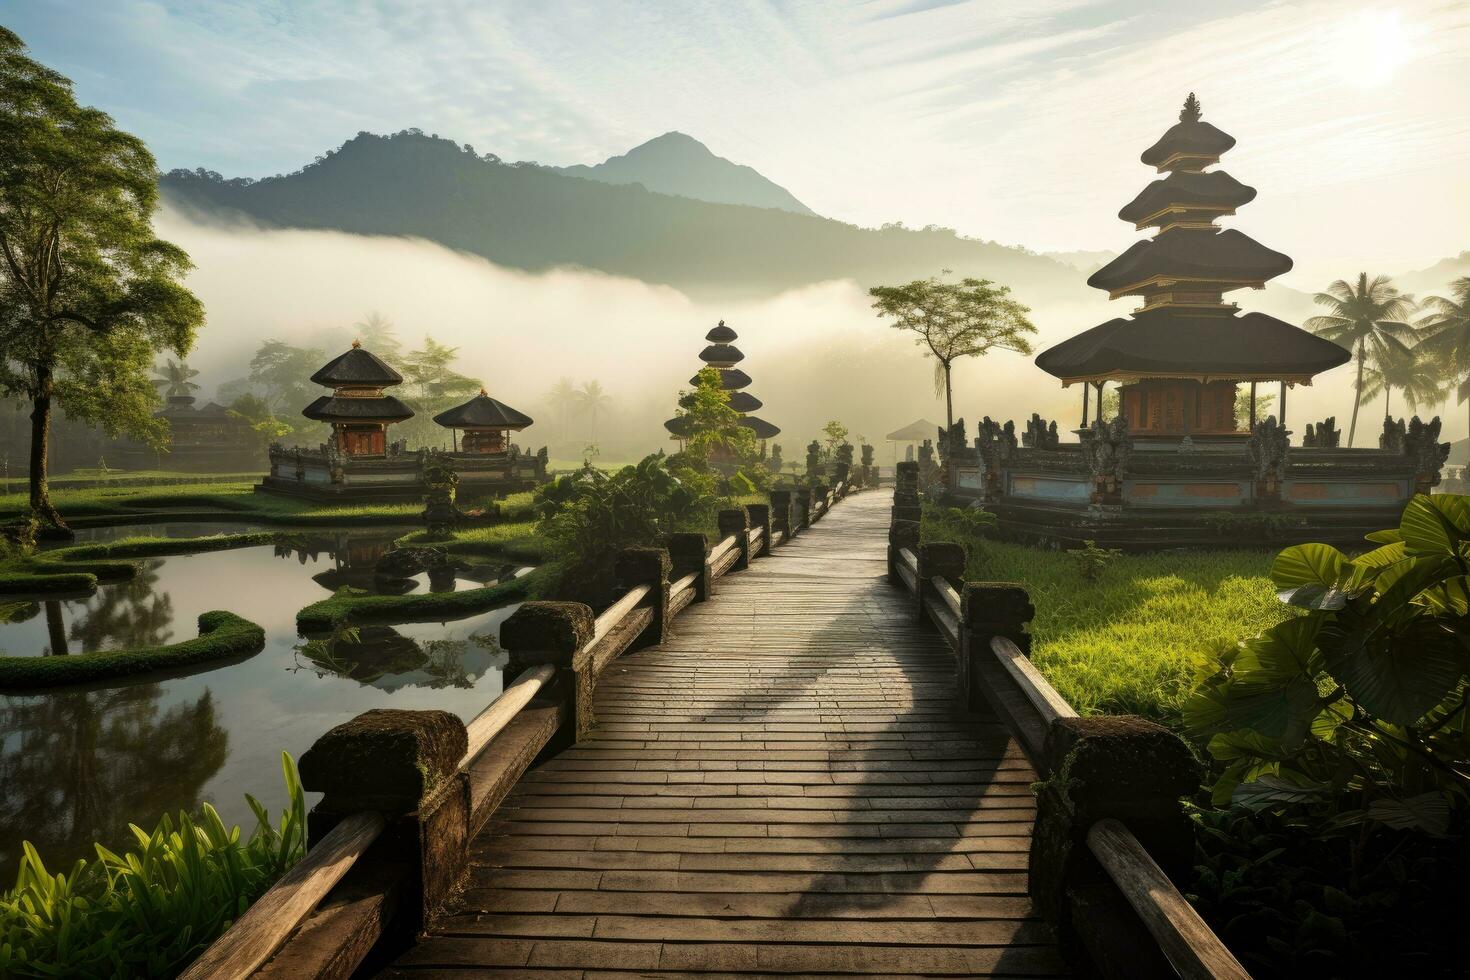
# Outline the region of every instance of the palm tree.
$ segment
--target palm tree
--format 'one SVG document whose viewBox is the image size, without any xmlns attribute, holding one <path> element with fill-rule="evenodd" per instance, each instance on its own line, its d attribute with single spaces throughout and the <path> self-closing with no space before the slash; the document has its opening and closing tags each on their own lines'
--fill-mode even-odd
<svg viewBox="0 0 1470 980">
<path fill-rule="evenodd" d="M 1353 444 L 1358 413 L 1363 393 L 1364 377 L 1370 352 L 1377 363 L 1407 352 L 1416 335 L 1415 329 L 1404 321 L 1415 309 L 1413 297 L 1399 292 L 1387 276 L 1370 277 L 1361 272 L 1354 285 L 1339 279 L 1313 298 L 1331 311 L 1327 314 L 1310 318 L 1306 323 L 1307 329 L 1353 352 L 1357 363 L 1348 446 Z"/>
<path fill-rule="evenodd" d="M 590 418 L 590 429 L 589 442 L 596 443 L 596 426 L 599 410 L 611 404 L 611 396 L 607 395 L 598 381 L 593 380 L 584 383 L 576 393 L 577 404 L 580 410 L 589 414 Z"/>
<path fill-rule="evenodd" d="M 1385 419 L 1391 419 L 1391 393 L 1396 388 L 1401 391 L 1411 410 L 1417 411 L 1421 405 L 1433 405 L 1443 400 L 1446 386 L 1439 365 L 1417 347 L 1401 353 L 1396 352 L 1381 358 L 1375 358 L 1373 364 L 1366 370 L 1362 396 L 1370 401 L 1381 393 L 1385 396 Z"/>
<path fill-rule="evenodd" d="M 396 336 L 393 323 L 378 311 L 372 311 L 361 321 L 354 325 L 359 333 L 359 339 L 364 347 L 381 357 L 391 360 L 397 357 L 401 350 L 401 344 Z"/>
<path fill-rule="evenodd" d="M 199 390 L 200 386 L 192 381 L 200 372 L 189 367 L 185 360 L 176 361 L 169 359 L 165 367 L 154 367 L 157 376 L 153 381 L 154 385 L 162 390 L 166 397 L 189 397 L 195 391 Z"/>
<path fill-rule="evenodd" d="M 1418 322 L 1423 338 L 1418 348 L 1437 361 L 1443 372 L 1443 379 L 1449 388 L 1458 382 L 1457 403 L 1470 403 L 1470 277 L 1460 277 L 1451 284 L 1452 299 L 1436 296 L 1427 297 L 1423 307 L 1430 313 Z"/>
<path fill-rule="evenodd" d="M 578 401 L 578 392 L 570 378 L 562 377 L 553 386 L 547 396 L 557 422 L 557 436 L 559 440 L 565 438 L 565 428 L 567 416 Z"/>
</svg>

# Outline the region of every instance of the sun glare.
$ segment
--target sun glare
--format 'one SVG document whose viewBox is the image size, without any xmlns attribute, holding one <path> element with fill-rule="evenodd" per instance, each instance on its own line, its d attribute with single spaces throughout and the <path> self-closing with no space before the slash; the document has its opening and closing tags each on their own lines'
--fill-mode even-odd
<svg viewBox="0 0 1470 980">
<path fill-rule="evenodd" d="M 1362 88 L 1379 87 L 1389 82 L 1413 54 L 1411 37 L 1397 10 L 1364 10 L 1348 16 L 1338 27 L 1335 42 L 1329 49 L 1339 72 L 1345 81 Z"/>
</svg>

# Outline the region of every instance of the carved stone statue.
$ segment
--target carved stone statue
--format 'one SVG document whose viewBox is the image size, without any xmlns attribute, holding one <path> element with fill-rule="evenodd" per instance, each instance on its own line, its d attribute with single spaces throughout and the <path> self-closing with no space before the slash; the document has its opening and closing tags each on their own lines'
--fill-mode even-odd
<svg viewBox="0 0 1470 980">
<path fill-rule="evenodd" d="M 1414 416 L 1409 423 L 1403 437 L 1401 451 L 1413 461 L 1415 477 L 1415 492 L 1427 494 L 1432 488 L 1440 483 L 1442 470 L 1449 454 L 1451 443 L 1438 441 L 1441 430 L 1441 420 L 1437 416 L 1427 423 Z"/>
<path fill-rule="evenodd" d="M 1254 471 L 1257 499 L 1261 501 L 1279 501 L 1286 476 L 1290 453 L 1289 434 L 1273 414 L 1255 425 L 1247 442 L 1247 451 Z"/>
<path fill-rule="evenodd" d="M 936 444 L 941 459 L 947 461 L 952 457 L 951 446 L 960 451 L 968 448 L 965 422 L 962 417 L 955 421 L 947 432 L 942 426 L 938 428 Z"/>
<path fill-rule="evenodd" d="M 1092 502 L 1096 504 L 1121 504 L 1123 486 L 1132 452 L 1133 445 L 1126 420 L 1118 415 L 1111 422 L 1096 418 L 1091 427 L 1091 439 L 1083 443 L 1083 452 L 1094 483 Z"/>
<path fill-rule="evenodd" d="M 1328 417 L 1324 421 L 1314 424 L 1308 424 L 1302 440 L 1302 447 L 1307 448 L 1340 448 L 1341 431 L 1336 427 L 1335 417 Z"/>
<path fill-rule="evenodd" d="M 814 439 L 807 447 L 806 464 L 808 477 L 816 477 L 821 475 L 821 443 Z"/>
<path fill-rule="evenodd" d="M 1037 413 L 1033 413 L 1022 436 L 1022 442 L 1023 446 L 1036 449 L 1051 450 L 1056 449 L 1059 444 L 1059 436 L 1056 422 L 1052 421 L 1049 425 Z"/>
<path fill-rule="evenodd" d="M 1383 424 L 1383 429 L 1379 437 L 1379 449 L 1403 453 L 1407 433 L 1406 422 L 1402 419 L 1396 420 L 1385 417 Z"/>
<path fill-rule="evenodd" d="M 997 500 L 1004 492 L 1004 469 L 1017 447 L 1014 423 L 1010 420 L 1002 425 L 985 416 L 979 426 L 974 444 L 982 464 L 986 502 Z"/>
</svg>

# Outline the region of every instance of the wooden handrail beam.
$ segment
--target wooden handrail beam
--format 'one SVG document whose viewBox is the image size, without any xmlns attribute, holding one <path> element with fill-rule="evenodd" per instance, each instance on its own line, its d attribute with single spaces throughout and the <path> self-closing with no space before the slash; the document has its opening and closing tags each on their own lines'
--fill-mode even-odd
<svg viewBox="0 0 1470 980">
<path fill-rule="evenodd" d="M 991 639 L 991 649 L 1000 663 L 1039 713 L 1045 725 L 1049 726 L 1058 719 L 1078 717 L 1078 713 L 1046 680 L 1014 642 L 1005 636 L 996 636 Z"/>
<path fill-rule="evenodd" d="M 932 576 L 931 582 L 936 594 L 948 607 L 958 622 L 962 617 L 960 597 L 957 592 L 947 579 L 942 576 Z"/>
<path fill-rule="evenodd" d="M 696 581 L 701 575 L 697 572 L 692 572 L 671 583 L 670 590 L 672 595 L 677 595 L 685 589 L 693 586 Z"/>
<path fill-rule="evenodd" d="M 589 650 L 611 631 L 630 611 L 638 606 L 652 591 L 652 585 L 643 585 L 633 588 L 595 618 L 593 638 L 582 648 Z"/>
<path fill-rule="evenodd" d="M 182 974 L 181 980 L 244 980 L 264 965 L 387 827 L 383 816 L 370 810 L 346 817 L 261 897 Z"/>
<path fill-rule="evenodd" d="M 555 675 L 555 668 L 548 664 L 542 664 L 524 672 L 509 685 L 475 718 L 467 725 L 468 749 L 458 765 L 462 769 L 469 765 L 489 743 Z"/>
<path fill-rule="evenodd" d="M 1202 919 L 1125 825 L 1116 819 L 1106 818 L 1095 822 L 1087 832 L 1087 846 L 1136 912 L 1181 980 L 1250 980 L 1250 975 Z"/>
<path fill-rule="evenodd" d="M 721 540 L 721 541 L 711 548 L 707 563 L 712 565 L 716 563 L 731 549 L 737 546 L 737 540 L 734 535 L 730 535 Z"/>
</svg>

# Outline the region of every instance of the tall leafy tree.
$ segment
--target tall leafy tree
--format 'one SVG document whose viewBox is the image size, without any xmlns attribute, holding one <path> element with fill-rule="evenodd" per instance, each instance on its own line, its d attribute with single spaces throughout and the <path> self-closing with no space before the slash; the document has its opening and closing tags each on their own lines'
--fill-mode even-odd
<svg viewBox="0 0 1470 980">
<path fill-rule="evenodd" d="M 1363 398 L 1371 400 L 1381 393 L 1385 396 L 1384 414 L 1386 419 L 1391 417 L 1391 402 L 1393 390 L 1398 388 L 1411 410 L 1418 410 L 1421 406 L 1434 405 L 1443 400 L 1446 387 L 1439 366 L 1416 347 L 1403 352 L 1391 351 L 1375 359 L 1365 374 Z"/>
<path fill-rule="evenodd" d="M 1470 277 L 1460 277 L 1451 284 L 1450 297 L 1430 296 L 1424 301 L 1423 308 L 1429 312 L 1418 322 L 1423 336 L 1419 349 L 1441 367 L 1447 387 L 1457 385 L 1457 401 L 1461 404 L 1470 403 Z"/>
<path fill-rule="evenodd" d="M 427 444 L 447 434 L 432 422 L 433 416 L 473 396 L 481 387 L 481 381 L 459 373 L 452 368 L 458 357 L 459 349 L 438 343 L 431 337 L 426 336 L 423 348 L 404 354 L 399 369 L 404 378 L 404 399 L 416 416 L 404 425 L 405 431 L 421 442 Z"/>
<path fill-rule="evenodd" d="M 685 443 L 685 452 L 705 465 L 717 449 L 742 462 L 754 459 L 756 439 L 753 430 L 741 424 L 742 415 L 729 405 L 730 395 L 723 387 L 719 369 L 706 366 L 696 375 L 694 388 L 679 393 L 677 418 L 688 420 L 688 433 Z"/>
<path fill-rule="evenodd" d="M 1415 311 L 1413 296 L 1400 293 L 1387 276 L 1379 275 L 1371 278 L 1363 271 L 1352 284 L 1344 280 L 1336 280 L 1323 292 L 1316 294 L 1315 301 L 1328 309 L 1328 313 L 1310 318 L 1306 323 L 1307 329 L 1353 352 L 1356 365 L 1353 405 L 1347 445 L 1353 446 L 1359 409 L 1364 393 L 1365 377 L 1370 357 L 1376 362 L 1384 362 L 1406 353 L 1417 337 L 1415 328 L 1405 321 Z"/>
<path fill-rule="evenodd" d="M 190 367 L 182 358 L 176 361 L 171 358 L 161 367 L 155 367 L 153 385 L 163 391 L 165 397 L 185 397 L 191 395 L 201 387 L 191 379 L 198 376 L 200 372 Z"/>
<path fill-rule="evenodd" d="M 250 361 L 249 381 L 275 414 L 294 418 L 321 391 L 309 379 L 326 361 L 325 352 L 316 348 L 299 348 L 278 340 L 265 340 Z"/>
<path fill-rule="evenodd" d="M 402 345 L 397 337 L 394 325 L 386 316 L 375 310 L 366 315 L 363 320 L 354 324 L 360 341 L 365 348 L 391 364 L 400 356 Z"/>
<path fill-rule="evenodd" d="M 547 397 L 557 423 L 557 435 L 558 439 L 564 438 L 567 418 L 577 405 L 577 389 L 570 378 L 562 377 L 552 386 Z"/>
<path fill-rule="evenodd" d="M 601 412 L 611 405 L 613 399 L 605 391 L 597 380 L 593 380 L 583 383 L 576 393 L 576 403 L 580 411 L 588 416 L 590 425 L 588 442 L 595 443 L 598 417 Z"/>
<path fill-rule="evenodd" d="M 952 283 L 933 277 L 897 286 L 878 286 L 868 290 L 879 317 L 892 318 L 894 328 L 917 335 L 914 340 L 936 361 L 936 388 L 942 389 L 946 403 L 946 431 L 953 427 L 952 367 L 962 357 L 982 356 L 995 349 L 1027 354 L 1033 349 L 1026 335 L 1037 331 L 1027 316 L 1030 309 L 1011 297 L 1009 288 L 984 279 L 964 278 Z"/>
<path fill-rule="evenodd" d="M 141 140 L 117 129 L 105 112 L 77 105 L 69 79 L 29 58 L 20 37 L 0 26 L 0 352 L 0 390 L 25 396 L 31 403 L 30 506 L 41 519 L 59 528 L 64 526 L 48 495 L 48 444 L 52 412 L 59 404 L 70 418 L 100 423 L 108 433 L 126 432 L 158 441 L 164 428 L 151 417 L 158 398 L 148 376 L 156 352 L 167 348 L 183 356 L 205 318 L 201 302 L 180 283 L 191 264 L 185 251 L 154 236 L 151 223 L 158 201 L 156 162 Z"/>
</svg>

